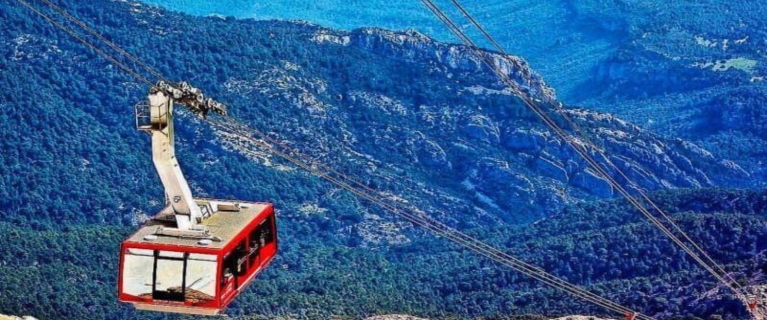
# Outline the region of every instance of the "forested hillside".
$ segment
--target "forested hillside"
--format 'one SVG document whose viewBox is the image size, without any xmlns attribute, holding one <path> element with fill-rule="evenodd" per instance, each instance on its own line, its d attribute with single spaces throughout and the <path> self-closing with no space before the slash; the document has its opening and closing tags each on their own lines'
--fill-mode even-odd
<svg viewBox="0 0 767 320">
<path fill-rule="evenodd" d="M 583 163 L 497 82 L 468 48 L 440 43 L 418 33 L 367 29 L 343 32 L 304 23 L 189 17 L 130 2 L 104 0 L 92 3 L 64 0 L 57 3 L 172 79 L 189 81 L 230 106 L 231 115 L 382 190 L 405 199 L 436 217 L 576 283 L 651 314 L 742 317 L 744 308 L 726 294 L 703 295 L 716 285 L 622 202 L 610 199 L 614 190 L 586 170 Z M 145 98 L 147 88 L 13 2 L 0 6 L 0 111 L 0 210 L 4 219 L 0 224 L 0 312 L 56 319 L 180 318 L 172 315 L 138 312 L 116 302 L 115 281 L 119 242 L 162 205 L 162 189 L 152 166 L 148 138 L 134 129 L 133 103 Z M 604 312 L 461 251 L 264 153 L 243 154 L 233 142 L 184 112 L 177 120 L 179 159 L 196 195 L 274 202 L 278 212 L 281 252 L 270 268 L 227 312 L 233 316 L 357 317 L 385 313 L 403 313 L 433 317 L 479 317 L 530 313 L 552 315 Z M 757 192 L 719 190 L 715 187 L 758 187 L 754 172 L 684 140 L 661 137 L 610 115 L 566 109 L 640 186 L 649 190 L 675 189 L 655 195 L 686 229 L 745 282 L 758 278 L 764 266 L 764 194 Z M 535 96 L 551 96 L 554 92 L 520 58 L 512 57 L 517 64 L 503 63 L 504 70 Z M 707 188 L 692 193 L 678 188 Z"/>
</svg>

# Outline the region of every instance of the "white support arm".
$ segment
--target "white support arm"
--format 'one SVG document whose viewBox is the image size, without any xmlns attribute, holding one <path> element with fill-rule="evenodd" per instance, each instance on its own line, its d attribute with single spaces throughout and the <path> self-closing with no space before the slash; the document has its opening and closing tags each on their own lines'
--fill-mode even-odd
<svg viewBox="0 0 767 320">
<path fill-rule="evenodd" d="M 191 229 L 202 216 L 200 209 L 195 202 L 187 182 L 182 173 L 175 155 L 173 120 L 173 100 L 162 91 L 157 91 L 149 95 L 151 130 L 147 130 L 151 133 L 153 161 L 165 190 L 167 204 L 173 209 L 177 223 L 177 228 L 183 231 Z"/>
</svg>

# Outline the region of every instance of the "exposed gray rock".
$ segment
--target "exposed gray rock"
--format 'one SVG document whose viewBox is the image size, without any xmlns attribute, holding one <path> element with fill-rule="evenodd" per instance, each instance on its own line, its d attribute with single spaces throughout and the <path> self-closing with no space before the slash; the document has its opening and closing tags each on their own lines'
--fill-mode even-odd
<svg viewBox="0 0 767 320">
<path fill-rule="evenodd" d="M 586 169 L 575 174 L 572 180 L 572 184 L 581 188 L 589 190 L 592 193 L 598 196 L 603 197 L 609 197 L 613 196 L 613 190 L 609 183 L 606 180 L 590 169 Z"/>
<path fill-rule="evenodd" d="M 570 316 L 566 316 L 557 318 L 553 318 L 550 320 L 615 320 L 612 318 L 602 318 L 591 316 L 577 315 L 574 315 Z"/>
<path fill-rule="evenodd" d="M 452 166 L 448 160 L 447 155 L 442 147 L 438 143 L 433 140 L 429 139 L 421 132 L 416 131 L 410 138 L 409 142 L 413 147 L 414 153 L 417 157 L 418 161 L 436 169 L 448 169 Z"/>
<path fill-rule="evenodd" d="M 537 154 L 546 144 L 548 140 L 545 133 L 534 129 L 530 130 L 520 128 L 516 128 L 506 134 L 503 140 L 505 146 L 515 151 L 525 152 L 531 154 Z"/>
<path fill-rule="evenodd" d="M 0 314 L 0 320 L 36 320 L 38 319 L 30 316 L 17 317 L 19 316 L 12 316 Z"/>
<path fill-rule="evenodd" d="M 363 319 L 366 320 L 427 320 L 429 319 L 414 317 L 415 316 L 403 315 L 396 314 L 394 315 L 383 315 L 370 317 Z"/>
<path fill-rule="evenodd" d="M 543 175 L 560 181 L 568 181 L 569 179 L 567 171 L 562 163 L 556 160 L 548 159 L 547 155 L 537 158 L 534 165 L 535 171 Z"/>
<path fill-rule="evenodd" d="M 463 128 L 464 131 L 469 137 L 489 143 L 498 143 L 500 135 L 498 127 L 496 123 L 486 116 L 480 115 L 473 115 L 469 117 L 468 122 Z"/>
<path fill-rule="evenodd" d="M 471 48 L 437 42 L 425 35 L 413 30 L 402 32 L 397 32 L 375 28 L 361 28 L 353 31 L 350 35 L 350 45 L 363 47 L 373 52 L 384 54 L 401 59 L 414 60 L 431 60 L 441 67 L 447 67 L 452 70 L 488 73 L 488 77 L 497 83 L 497 76 L 492 74 L 476 51 Z M 554 90 L 546 85 L 542 78 L 532 70 L 524 59 L 514 56 L 505 57 L 496 53 L 485 52 L 481 53 L 490 56 L 495 66 L 511 79 L 519 83 L 522 88 L 530 91 L 533 95 L 550 100 L 555 99 Z"/>
</svg>

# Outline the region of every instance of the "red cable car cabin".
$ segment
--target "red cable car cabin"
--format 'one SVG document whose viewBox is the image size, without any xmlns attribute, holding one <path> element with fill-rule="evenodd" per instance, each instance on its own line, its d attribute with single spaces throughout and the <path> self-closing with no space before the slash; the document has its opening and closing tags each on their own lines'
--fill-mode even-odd
<svg viewBox="0 0 767 320">
<path fill-rule="evenodd" d="M 203 116 L 210 111 L 226 116 L 226 106 L 203 97 L 201 91 L 184 83 L 173 85 L 161 81 L 149 90 L 148 103 L 136 104 L 136 127 L 151 136 L 152 159 L 165 190 L 165 207 L 151 221 L 122 243 L 119 268 L 118 295 L 120 301 L 132 303 L 136 309 L 206 315 L 214 315 L 224 309 L 260 271 L 268 265 L 277 251 L 275 216 L 272 204 L 237 201 L 224 201 L 193 198 L 191 190 L 181 171 L 174 149 L 173 108 L 175 100 L 194 113 Z"/>
<path fill-rule="evenodd" d="M 198 205 L 211 208 L 213 214 L 202 222 L 220 241 L 159 235 L 159 230 L 174 223 L 155 220 L 144 226 L 122 243 L 118 288 L 120 301 L 134 304 L 136 309 L 206 315 L 215 315 L 227 306 L 259 272 L 269 264 L 277 250 L 276 229 L 273 205 L 266 203 L 239 203 L 208 200 L 197 200 Z"/>
</svg>

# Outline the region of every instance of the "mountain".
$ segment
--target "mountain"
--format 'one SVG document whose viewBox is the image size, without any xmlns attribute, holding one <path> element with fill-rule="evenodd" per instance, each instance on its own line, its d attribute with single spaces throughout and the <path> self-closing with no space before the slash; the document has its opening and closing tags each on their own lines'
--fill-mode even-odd
<svg viewBox="0 0 767 320">
<path fill-rule="evenodd" d="M 625 31 L 626 39 L 616 46 L 612 55 L 595 66 L 591 75 L 591 84 L 579 86 L 579 95 L 571 100 L 594 110 L 607 110 L 623 118 L 662 135 L 684 138 L 740 164 L 745 170 L 761 175 L 764 169 L 761 163 L 767 143 L 762 126 L 765 116 L 764 100 L 767 95 L 767 84 L 763 81 L 767 70 L 763 46 L 767 38 L 765 31 L 767 5 L 759 1 L 746 1 L 735 7 L 721 1 L 686 2 L 630 1 L 612 4 L 598 1 L 580 1 L 572 3 L 581 15 Z"/>
<path fill-rule="evenodd" d="M 373 28 L 337 31 L 306 23 L 191 17 L 132 2 L 103 0 L 94 4 L 61 0 L 60 5 L 169 78 L 190 81 L 229 106 L 232 116 L 378 189 L 406 200 L 441 220 L 502 247 L 575 282 L 653 313 L 742 316 L 744 311 L 728 295 L 703 296 L 713 285 L 684 257 L 650 230 L 624 202 L 605 199 L 615 194 L 503 86 L 469 48 L 441 43 L 414 31 L 396 32 Z M 0 153 L 0 206 L 3 214 L 1 248 L 0 278 L 0 311 L 49 318 L 178 318 L 174 316 L 136 312 L 114 300 L 118 244 L 140 221 L 161 207 L 162 190 L 151 163 L 148 139 L 135 130 L 132 105 L 146 96 L 146 87 L 15 3 L 0 7 L 1 130 Z M 236 141 L 182 111 L 177 123 L 179 159 L 196 195 L 275 202 L 283 251 L 268 272 L 228 310 L 231 316 L 350 317 L 396 313 L 430 317 L 468 317 L 531 313 L 554 315 L 604 312 L 539 286 L 517 274 L 471 256 L 260 151 L 243 149 Z M 714 187 L 758 187 L 757 176 L 728 159 L 685 140 L 665 138 L 608 114 L 546 105 L 552 113 L 569 115 L 594 142 L 593 154 L 605 154 L 645 190 L 674 190 L 657 194 L 666 208 L 715 249 L 714 256 L 750 280 L 762 265 L 764 209 L 747 205 L 763 200 L 759 192 L 725 191 Z M 555 92 L 519 57 L 503 59 L 495 53 L 497 64 L 535 98 L 552 98 Z M 674 292 L 673 279 L 694 279 L 695 284 Z M 689 195 L 682 188 L 709 188 Z M 641 293 L 628 289 L 640 285 Z M 611 255 L 624 258 L 619 264 Z"/>
<path fill-rule="evenodd" d="M 746 171 L 764 173 L 763 160 L 767 146 L 764 131 L 767 64 L 764 51 L 767 9 L 763 1 L 743 1 L 736 7 L 725 1 L 675 1 L 613 1 L 591 0 L 565 1 L 502 0 L 460 1 L 507 50 L 522 56 L 556 88 L 564 102 L 593 110 L 608 112 L 664 136 L 684 138 L 740 164 Z M 402 1 L 395 4 L 382 0 L 356 2 L 325 0 L 299 5 L 280 0 L 266 2 L 230 1 L 225 4 L 214 1 L 153 0 L 149 3 L 197 15 L 220 14 L 242 17 L 312 20 L 327 26 L 349 29 L 365 26 L 377 26 L 393 29 L 415 28 L 442 41 L 457 41 L 449 32 L 419 1 Z M 462 25 L 469 25 L 448 1 L 435 1 Z M 482 35 L 470 28 L 463 28 L 477 40 Z M 491 47 L 489 43 L 479 41 L 480 45 Z"/>
</svg>

